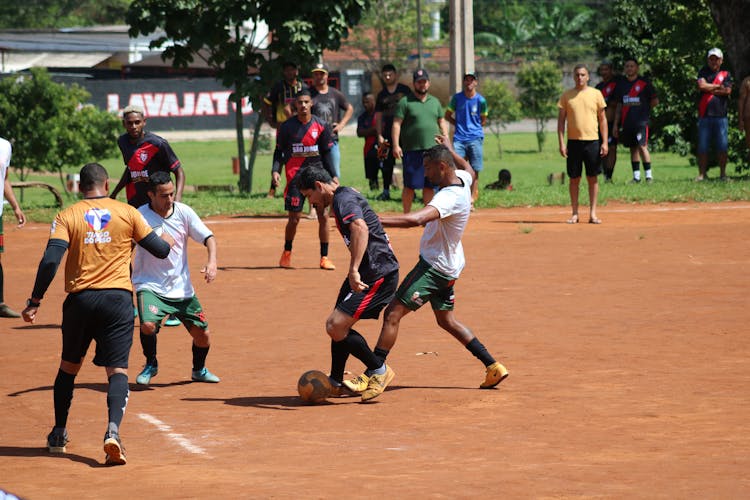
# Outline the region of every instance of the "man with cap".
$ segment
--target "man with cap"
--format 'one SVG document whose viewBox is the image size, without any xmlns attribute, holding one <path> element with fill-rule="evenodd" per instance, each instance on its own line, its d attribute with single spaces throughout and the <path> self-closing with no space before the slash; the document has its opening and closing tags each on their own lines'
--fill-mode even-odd
<svg viewBox="0 0 750 500">
<path fill-rule="evenodd" d="M 437 98 L 428 93 L 430 85 L 429 75 L 425 69 L 419 68 L 413 74 L 414 91 L 411 95 L 403 97 L 396 106 L 392 127 L 393 153 L 396 159 L 403 159 L 403 168 L 404 188 L 402 194 L 402 204 L 404 213 L 410 213 L 416 189 L 423 189 L 423 203 L 428 204 L 434 194 L 434 189 L 430 181 L 425 176 L 423 161 L 423 153 L 435 144 L 436 135 L 447 136 L 448 132 L 442 106 Z"/>
<path fill-rule="evenodd" d="M 484 133 L 483 128 L 486 122 L 488 111 L 486 99 L 475 90 L 479 82 L 474 71 L 464 74 L 462 84 L 463 88 L 462 92 L 456 93 L 451 99 L 445 113 L 445 119 L 455 126 L 453 146 L 456 153 L 467 160 L 476 174 L 476 179 L 472 186 L 472 207 L 478 196 L 478 180 L 479 174 L 483 168 L 483 147 Z"/>
<path fill-rule="evenodd" d="M 726 170 L 728 143 L 728 127 L 727 110 L 729 97 L 732 91 L 732 80 L 729 72 L 721 69 L 723 54 L 719 48 L 713 48 L 708 51 L 706 65 L 700 69 L 697 79 L 697 85 L 700 92 L 700 97 L 698 103 L 698 143 L 697 152 L 699 171 L 696 181 L 704 181 L 708 165 L 708 152 L 711 142 L 716 149 L 720 171 L 720 180 L 726 180 Z"/>
<path fill-rule="evenodd" d="M 398 76 L 396 68 L 393 64 L 387 63 L 381 68 L 381 80 L 384 88 L 376 95 L 375 114 L 375 126 L 378 132 L 378 144 L 381 158 L 381 166 L 383 178 L 383 192 L 378 196 L 378 200 L 389 200 L 395 160 L 392 149 L 393 142 L 391 135 L 395 107 L 402 97 L 410 95 L 411 89 L 398 81 Z"/>
<path fill-rule="evenodd" d="M 339 90 L 328 85 L 328 69 L 322 64 L 317 64 L 312 70 L 312 77 L 314 89 L 311 93 L 313 103 L 312 114 L 331 126 L 333 145 L 330 151 L 336 177 L 341 178 L 340 164 L 339 133 L 352 117 L 354 110 L 353 106 Z"/>
</svg>

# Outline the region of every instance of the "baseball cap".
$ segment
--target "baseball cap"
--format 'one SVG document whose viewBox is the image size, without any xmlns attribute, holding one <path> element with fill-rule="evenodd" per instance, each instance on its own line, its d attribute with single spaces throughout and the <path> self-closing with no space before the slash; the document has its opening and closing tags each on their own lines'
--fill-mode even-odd
<svg viewBox="0 0 750 500">
<path fill-rule="evenodd" d="M 414 71 L 413 76 L 413 82 L 416 82 L 422 80 L 429 80 L 429 76 L 426 70 L 421 68 Z"/>
<path fill-rule="evenodd" d="M 708 52 L 707 57 L 715 56 L 721 59 L 723 59 L 723 55 L 722 51 L 718 48 L 714 47 L 715 48 L 711 48 Z"/>
<path fill-rule="evenodd" d="M 311 71 L 312 72 L 319 72 L 328 73 L 328 69 L 327 68 L 324 64 L 320 63 L 319 63 L 315 65 Z"/>
<path fill-rule="evenodd" d="M 478 77 L 476 73 L 477 72 L 471 71 L 466 73 L 463 76 L 464 80 L 467 77 L 471 77 L 475 79 L 476 80 L 478 80 Z"/>
</svg>

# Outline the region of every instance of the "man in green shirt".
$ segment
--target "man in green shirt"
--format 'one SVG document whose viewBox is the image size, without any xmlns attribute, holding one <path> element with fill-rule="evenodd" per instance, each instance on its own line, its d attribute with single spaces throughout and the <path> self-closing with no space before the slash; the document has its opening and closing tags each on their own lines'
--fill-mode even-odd
<svg viewBox="0 0 750 500">
<path fill-rule="evenodd" d="M 448 129 L 442 106 L 437 98 L 428 93 L 430 85 L 429 75 L 426 70 L 420 68 L 413 73 L 414 93 L 401 99 L 396 106 L 392 128 L 393 154 L 395 158 L 403 160 L 403 172 L 404 188 L 402 194 L 402 204 L 404 213 L 410 212 L 416 189 L 423 189 L 423 201 L 426 205 L 432 198 L 434 191 L 432 184 L 424 177 L 423 152 L 435 145 L 435 136 L 448 136 Z"/>
</svg>

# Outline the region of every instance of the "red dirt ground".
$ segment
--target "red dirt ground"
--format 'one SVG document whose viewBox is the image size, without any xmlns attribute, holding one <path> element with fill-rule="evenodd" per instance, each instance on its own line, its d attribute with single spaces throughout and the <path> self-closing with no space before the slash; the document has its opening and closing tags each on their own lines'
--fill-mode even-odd
<svg viewBox="0 0 750 500">
<path fill-rule="evenodd" d="M 389 391 L 367 406 L 350 397 L 319 406 L 303 406 L 296 395 L 296 378 L 307 369 L 328 370 L 330 347 L 323 326 L 346 272 L 348 253 L 332 226 L 331 258 L 339 267 L 334 273 L 317 270 L 316 223 L 302 223 L 293 255 L 297 270 L 278 270 L 284 220 L 279 218 L 209 219 L 218 239 L 221 273 L 211 286 L 199 281 L 205 250 L 193 244 L 191 262 L 200 298 L 207 311 L 214 339 L 207 366 L 222 378 L 220 385 L 190 384 L 190 340 L 182 328 L 165 328 L 160 335 L 160 372 L 148 389 L 131 384 L 131 396 L 121 431 L 130 463 L 123 467 L 103 467 L 102 439 L 106 422 L 105 373 L 87 360 L 78 378 L 70 417 L 68 455 L 50 456 L 42 445 L 53 422 L 51 387 L 58 365 L 63 280 L 57 276 L 33 326 L 8 318 L 0 321 L 0 488 L 27 498 L 347 498 L 477 498 L 481 496 L 555 498 L 739 498 L 750 492 L 750 400 L 748 280 L 750 276 L 750 203 L 652 205 L 609 205 L 599 209 L 604 225 L 566 225 L 567 208 L 480 210 L 474 214 L 464 239 L 468 265 L 457 285 L 457 314 L 510 370 L 510 377 L 496 390 L 477 390 L 485 370 L 463 347 L 436 326 L 429 310 L 422 310 L 404 319 L 399 341 L 389 359 L 397 375 Z M 5 280 L 6 300 L 18 309 L 28 295 L 47 236 L 47 225 L 33 224 L 21 230 L 6 227 Z M 420 229 L 389 230 L 404 275 L 416 261 Z M 364 321 L 359 329 L 374 345 L 380 322 Z M 131 359 L 131 382 L 143 363 L 137 338 Z M 361 372 L 359 361 L 351 360 L 351 372 Z"/>
</svg>

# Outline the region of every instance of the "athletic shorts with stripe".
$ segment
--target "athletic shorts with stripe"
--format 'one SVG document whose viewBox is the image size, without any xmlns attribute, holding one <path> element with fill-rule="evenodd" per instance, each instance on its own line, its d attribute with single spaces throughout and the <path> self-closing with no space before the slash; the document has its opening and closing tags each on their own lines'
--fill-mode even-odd
<svg viewBox="0 0 750 500">
<path fill-rule="evenodd" d="M 345 279 L 340 289 L 335 308 L 356 319 L 377 319 L 381 311 L 390 303 L 394 296 L 395 291 L 398 285 L 399 276 L 398 269 L 373 282 L 367 283 L 370 287 L 362 292 L 355 292 L 351 290 L 348 279 Z"/>
<path fill-rule="evenodd" d="M 89 347 L 92 340 L 96 340 L 96 352 L 93 362 L 97 366 L 121 368 L 127 368 L 129 355 L 132 346 L 134 325 L 132 293 L 121 289 L 89 289 L 68 295 L 63 304 L 62 334 L 63 338 L 62 359 L 75 364 L 81 363 Z"/>
<path fill-rule="evenodd" d="M 449 311 L 454 309 L 454 286 L 456 279 L 443 274 L 436 270 L 420 256 L 418 263 L 406 277 L 396 292 L 396 298 L 414 312 L 427 302 L 431 304 L 433 310 L 444 310 Z"/>
<path fill-rule="evenodd" d="M 169 299 L 154 293 L 150 290 L 141 290 L 137 292 L 137 300 L 139 317 L 142 322 L 151 322 L 159 324 L 165 316 L 173 314 L 182 322 L 185 327 L 189 330 L 190 326 L 194 325 L 204 330 L 208 329 L 208 323 L 202 307 L 196 296 L 185 299 Z"/>
</svg>

